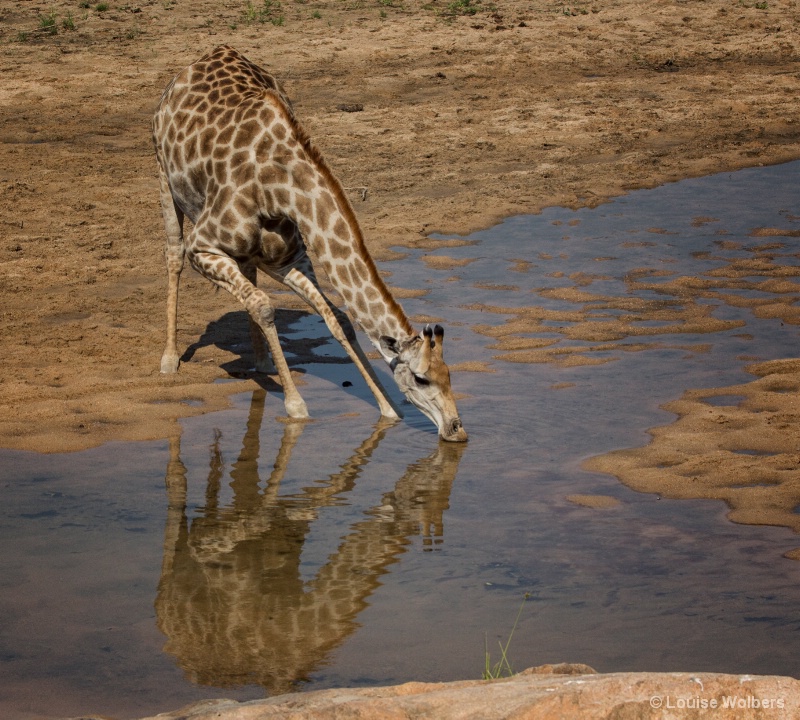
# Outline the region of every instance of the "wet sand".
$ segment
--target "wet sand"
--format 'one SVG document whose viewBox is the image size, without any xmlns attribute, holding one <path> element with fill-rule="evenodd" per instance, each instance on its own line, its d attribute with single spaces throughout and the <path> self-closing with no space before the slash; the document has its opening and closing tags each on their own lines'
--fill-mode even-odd
<svg viewBox="0 0 800 720">
<path fill-rule="evenodd" d="M 688 390 L 681 398 L 662 406 L 678 416 L 674 423 L 649 430 L 653 440 L 645 447 L 615 451 L 589 459 L 584 464 L 584 469 L 614 474 L 631 489 L 674 499 L 720 499 L 730 507 L 728 518 L 737 523 L 784 526 L 800 533 L 800 473 L 798 392 L 800 388 L 800 360 L 787 359 L 749 365 L 747 370 L 758 378 L 751 382 L 716 388 Z M 800 547 L 784 554 L 791 559 L 800 560 Z"/>
</svg>

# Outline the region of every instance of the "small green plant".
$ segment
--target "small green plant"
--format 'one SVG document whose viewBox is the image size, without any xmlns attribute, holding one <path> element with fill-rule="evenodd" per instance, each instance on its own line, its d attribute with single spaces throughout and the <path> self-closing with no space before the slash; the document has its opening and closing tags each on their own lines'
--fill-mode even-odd
<svg viewBox="0 0 800 720">
<path fill-rule="evenodd" d="M 96 3 L 95 10 L 98 12 L 104 12 L 108 10 L 109 8 L 109 4 L 105 2 L 101 2 L 97 4 Z"/>
<path fill-rule="evenodd" d="M 322 16 L 319 10 L 314 10 L 311 16 L 314 19 L 320 19 L 323 17 Z"/>
<path fill-rule="evenodd" d="M 445 13 L 452 16 L 461 15 L 476 15 L 481 8 L 481 0 L 454 0 L 447 5 Z"/>
<path fill-rule="evenodd" d="M 757 9 L 764 10 L 768 9 L 768 3 L 766 2 L 756 2 L 753 6 Z"/>
<path fill-rule="evenodd" d="M 46 34 L 54 35 L 58 32 L 56 12 L 52 11 L 46 15 L 39 15 L 39 29 Z"/>
<path fill-rule="evenodd" d="M 68 12 L 67 17 L 62 20 L 62 27 L 66 30 L 71 30 L 69 31 L 75 30 L 76 26 L 75 25 L 74 19 L 71 12 Z"/>
<path fill-rule="evenodd" d="M 488 647 L 488 638 L 485 638 L 485 664 L 483 674 L 483 679 L 487 680 L 494 679 L 498 679 L 502 677 L 509 677 L 515 674 L 508 657 L 508 651 L 517 626 L 526 602 L 530 597 L 529 593 L 525 593 L 514 623 L 505 644 L 499 641 L 500 653 L 500 659 L 494 664 Z"/>
<path fill-rule="evenodd" d="M 247 0 L 241 19 L 245 25 L 251 25 L 255 23 L 264 23 L 269 22 L 276 26 L 282 26 L 286 19 L 282 13 L 283 9 L 279 0 L 262 0 L 261 6 L 257 6 L 253 4 L 252 0 Z"/>
<path fill-rule="evenodd" d="M 250 0 L 248 1 L 244 10 L 242 13 L 242 21 L 246 24 L 251 24 L 257 21 L 258 17 L 258 13 L 256 8 Z"/>
<path fill-rule="evenodd" d="M 27 32 L 22 31 L 17 34 L 16 38 L 17 42 L 23 43 L 28 41 L 30 36 L 28 32 Z"/>
</svg>

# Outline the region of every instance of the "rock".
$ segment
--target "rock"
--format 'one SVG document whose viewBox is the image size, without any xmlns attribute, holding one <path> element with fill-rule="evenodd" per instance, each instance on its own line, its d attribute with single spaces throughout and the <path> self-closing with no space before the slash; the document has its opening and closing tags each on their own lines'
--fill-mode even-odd
<svg viewBox="0 0 800 720">
<path fill-rule="evenodd" d="M 632 720 L 710 717 L 714 720 L 747 720 L 751 718 L 800 718 L 800 681 L 788 677 L 736 675 L 708 673 L 624 673 L 598 674 L 587 665 L 561 664 L 529 669 L 509 679 L 439 683 L 414 682 L 386 687 L 326 690 L 279 696 L 263 700 L 241 703 L 227 700 L 205 701 L 174 712 L 158 715 L 157 720 L 355 720 L 409 720 L 413 718 L 434 718 L 438 720 L 582 720 L 621 719 Z"/>
</svg>

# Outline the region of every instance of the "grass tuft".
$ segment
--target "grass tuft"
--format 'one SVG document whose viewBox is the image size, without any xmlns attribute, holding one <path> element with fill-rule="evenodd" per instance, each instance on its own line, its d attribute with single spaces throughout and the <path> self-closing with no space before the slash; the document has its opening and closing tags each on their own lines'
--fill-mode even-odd
<svg viewBox="0 0 800 720">
<path fill-rule="evenodd" d="M 476 15 L 481 9 L 481 0 L 453 0 L 448 4 L 444 14 L 452 16 L 465 15 Z"/>
<path fill-rule="evenodd" d="M 485 664 L 483 674 L 483 679 L 487 680 L 513 676 L 515 672 L 509 660 L 508 651 L 523 610 L 526 602 L 530 597 L 529 593 L 525 593 L 514 623 L 505 644 L 498 641 L 500 649 L 500 658 L 497 662 L 493 663 L 488 646 L 488 638 L 485 638 Z"/>
<path fill-rule="evenodd" d="M 39 16 L 39 30 L 47 34 L 54 35 L 58 32 L 56 13 L 53 11 L 47 14 Z"/>
<path fill-rule="evenodd" d="M 285 18 L 280 0 L 263 0 L 260 6 L 255 5 L 251 0 L 247 0 L 246 5 L 241 17 L 241 21 L 246 25 L 251 25 L 255 23 L 270 23 L 276 26 L 281 26 L 285 23 Z"/>
</svg>

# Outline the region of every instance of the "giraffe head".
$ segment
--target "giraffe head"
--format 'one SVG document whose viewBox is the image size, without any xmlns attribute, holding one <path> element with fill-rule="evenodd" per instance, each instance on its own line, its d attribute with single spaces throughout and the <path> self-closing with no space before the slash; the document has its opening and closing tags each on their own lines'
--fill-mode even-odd
<svg viewBox="0 0 800 720">
<path fill-rule="evenodd" d="M 434 329 L 426 327 L 422 334 L 416 335 L 402 341 L 386 336 L 381 337 L 381 350 L 389 362 L 395 380 L 407 399 L 436 424 L 441 439 L 451 442 L 465 442 L 468 437 L 460 419 L 451 387 L 449 370 L 443 359 L 443 342 L 444 330 L 437 324 Z"/>
</svg>

